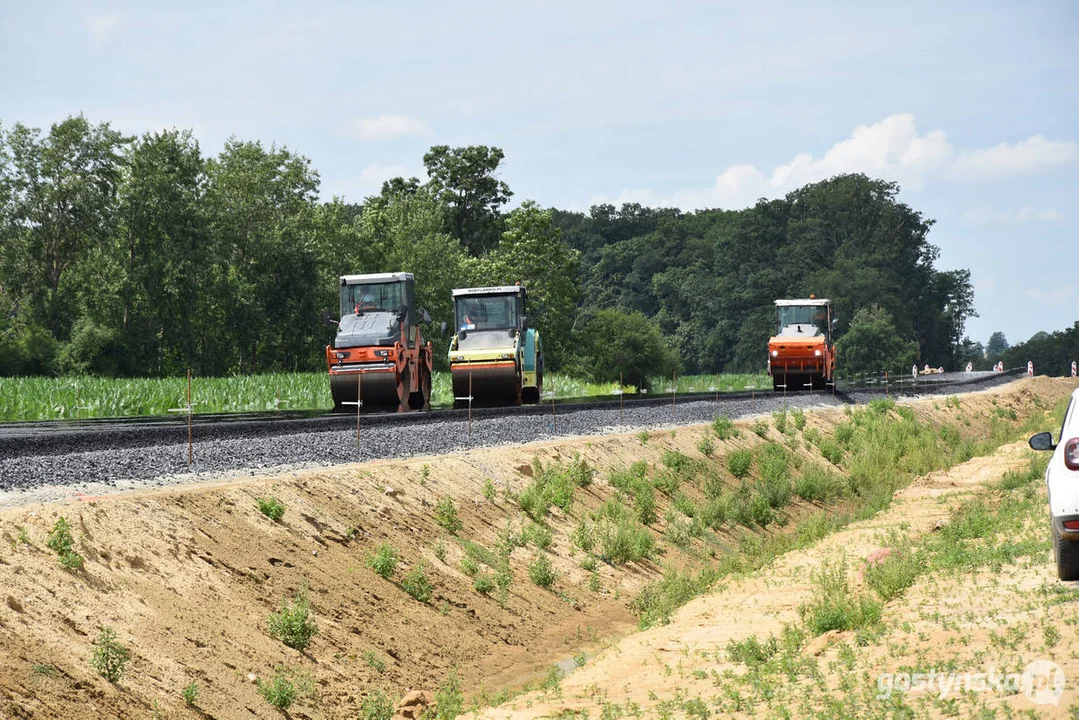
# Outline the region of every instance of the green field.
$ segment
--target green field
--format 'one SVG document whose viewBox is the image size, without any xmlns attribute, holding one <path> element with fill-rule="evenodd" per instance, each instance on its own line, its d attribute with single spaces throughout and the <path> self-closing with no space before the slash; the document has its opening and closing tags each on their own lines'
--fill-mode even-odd
<svg viewBox="0 0 1079 720">
<path fill-rule="evenodd" d="M 186 378 L 153 378 L 119 379 L 89 377 L 33 378 L 0 378 L 0 421 L 21 421 L 163 415 L 186 404 Z M 289 410 L 315 410 L 333 408 L 326 373 L 277 373 L 259 375 L 211 378 L 193 378 L 192 398 L 195 413 L 220 413 Z M 749 384 L 761 389 L 770 387 L 767 375 L 727 375 L 689 376 L 678 378 L 678 392 L 707 391 L 714 386 L 721 391 L 742 390 Z M 553 390 L 559 399 L 616 395 L 617 383 L 598 384 L 550 372 L 544 379 L 545 396 Z M 435 372 L 432 388 L 432 405 L 447 408 L 452 402 L 449 372 Z M 653 393 L 669 392 L 670 378 L 653 380 Z M 626 393 L 636 393 L 636 387 L 626 386 Z"/>
</svg>

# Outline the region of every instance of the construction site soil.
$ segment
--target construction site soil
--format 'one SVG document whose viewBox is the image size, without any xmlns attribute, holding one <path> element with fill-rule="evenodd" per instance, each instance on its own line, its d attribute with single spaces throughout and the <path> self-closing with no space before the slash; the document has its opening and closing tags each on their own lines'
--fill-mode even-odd
<svg viewBox="0 0 1079 720">
<path fill-rule="evenodd" d="M 433 693 L 455 668 L 468 704 L 541 683 L 552 664 L 571 671 L 565 684 L 599 684 L 615 695 L 628 685 L 640 703 L 665 683 L 653 664 L 649 674 L 633 653 L 657 631 L 638 632 L 630 601 L 644 585 L 661 577 L 666 566 L 698 569 L 715 557 L 697 538 L 683 549 L 663 541 L 665 498 L 652 531 L 662 551 L 660 560 L 614 565 L 600 562 L 594 573 L 581 567 L 584 554 L 569 541 L 581 512 L 597 508 L 616 494 L 606 476 L 638 460 L 661 467 L 665 451 L 676 451 L 723 469 L 728 452 L 764 443 L 744 420 L 738 437 L 720 441 L 708 425 L 462 451 L 440 456 L 378 461 L 181 487 L 125 492 L 0 509 L 0 718 L 281 717 L 258 690 L 281 667 L 310 678 L 312 689 L 287 711 L 293 718 L 356 718 L 364 697 L 381 688 L 395 702 L 413 690 Z M 577 489 L 570 513 L 552 507 L 550 548 L 517 547 L 509 558 L 513 579 L 505 596 L 478 592 L 461 563 L 473 545 L 494 549 L 508 524 L 518 532 L 530 523 L 513 498 L 533 480 L 533 462 L 566 463 L 581 458 L 596 470 L 594 483 Z M 923 421 L 955 424 L 963 434 L 977 435 L 1000 408 L 1014 410 L 1016 424 L 1043 412 L 1075 389 L 1074 381 L 1037 378 L 962 396 L 961 408 L 940 398 L 905 401 Z M 783 585 L 757 581 L 731 595 L 729 588 L 696 601 L 722 602 L 726 620 L 687 605 L 662 631 L 665 639 L 696 632 L 707 623 L 723 628 L 766 628 L 777 624 L 774 604 L 789 608 L 796 600 Z M 268 617 L 286 600 L 306 590 L 319 631 L 305 651 L 290 649 L 268 632 Z M 90 666 L 94 639 L 108 625 L 132 655 L 119 682 L 107 682 Z M 69 522 L 84 569 L 66 572 L 45 543 L 60 516 Z M 555 715 L 565 709 L 560 703 L 522 695 L 483 711 L 494 717 Z M 429 600 L 420 603 L 401 587 L 406 572 L 422 563 L 434 589 Z M 391 543 L 401 562 L 388 580 L 367 565 L 380 543 Z M 806 426 L 827 435 L 846 418 L 841 407 L 808 412 Z M 550 559 L 556 580 L 548 589 L 529 580 L 529 563 L 541 551 Z M 462 527 L 453 535 L 438 522 L 437 505 L 452 497 Z M 286 509 L 277 522 L 260 512 L 258 499 L 276 497 Z M 796 499 L 786 512 L 792 522 L 822 506 Z M 818 449 L 803 441 L 794 452 L 824 464 Z M 185 705 L 180 690 L 194 682 L 199 688 L 194 706 Z M 598 701 L 580 702 L 580 708 L 599 716 Z M 709 457 L 697 448 L 705 437 L 716 447 Z M 848 540 L 856 552 L 871 551 L 870 542 Z M 930 524 L 932 512 L 910 521 Z M 783 439 L 773 426 L 765 436 Z M 575 657 L 588 663 L 575 671 Z M 1079 679 L 1079 664 L 1067 668 Z"/>
</svg>

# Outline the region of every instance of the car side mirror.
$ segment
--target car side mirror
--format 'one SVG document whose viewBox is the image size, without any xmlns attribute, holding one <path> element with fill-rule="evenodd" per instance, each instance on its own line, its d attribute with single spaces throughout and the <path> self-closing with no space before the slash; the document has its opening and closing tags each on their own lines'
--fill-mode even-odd
<svg viewBox="0 0 1079 720">
<path fill-rule="evenodd" d="M 446 335 L 447 327 L 448 327 L 447 322 L 443 321 L 440 325 L 440 335 L 444 337 Z"/>
<path fill-rule="evenodd" d="M 407 305 L 402 305 L 398 311 L 396 316 L 399 322 L 403 323 L 408 315 L 409 309 Z"/>
<path fill-rule="evenodd" d="M 522 315 L 521 320 L 521 328 L 522 332 L 528 329 L 528 315 Z"/>
<path fill-rule="evenodd" d="M 1042 432 L 1031 437 L 1028 442 L 1031 449 L 1040 451 L 1055 450 L 1056 446 L 1052 441 L 1052 432 Z"/>
<path fill-rule="evenodd" d="M 420 313 L 422 323 L 428 323 L 428 324 L 432 322 L 432 318 L 428 312 L 425 308 L 421 308 Z"/>
<path fill-rule="evenodd" d="M 323 318 L 325 323 L 332 325 L 339 326 L 339 321 L 333 318 L 329 310 L 325 310 L 323 314 Z"/>
</svg>

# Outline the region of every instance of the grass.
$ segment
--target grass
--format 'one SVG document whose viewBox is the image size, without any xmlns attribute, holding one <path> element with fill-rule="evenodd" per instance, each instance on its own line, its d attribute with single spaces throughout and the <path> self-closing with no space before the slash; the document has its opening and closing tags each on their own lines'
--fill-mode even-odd
<svg viewBox="0 0 1079 720">
<path fill-rule="evenodd" d="M 307 648 L 313 638 L 318 632 L 307 594 L 306 589 L 302 589 L 290 600 L 283 600 L 280 610 L 269 615 L 268 622 L 268 627 L 270 635 L 279 640 L 288 647 L 301 651 Z"/>
<path fill-rule="evenodd" d="M 184 407 L 187 401 L 187 377 L 155 378 L 72 377 L 0 377 L 0 422 L 166 415 L 172 410 Z M 228 377 L 193 377 L 191 387 L 195 413 L 272 412 L 282 410 L 328 410 L 333 408 L 326 372 L 276 373 Z M 565 399 L 616 395 L 618 383 L 594 383 L 557 373 L 546 372 L 544 378 L 544 390 Z M 729 374 L 678 378 L 678 392 L 703 391 L 715 386 L 721 392 L 742 390 L 747 384 L 764 387 L 767 376 Z M 449 372 L 436 371 L 432 379 L 432 406 L 447 407 L 452 406 L 452 389 Z M 668 388 L 671 381 L 667 378 L 654 381 L 657 388 Z M 625 392 L 636 392 L 636 386 L 626 385 Z"/>
<path fill-rule="evenodd" d="M 198 684 L 195 682 L 191 682 L 181 690 L 181 696 L 186 706 L 194 707 L 197 701 L 199 690 Z"/>
<path fill-rule="evenodd" d="M 130 651 L 118 641 L 115 631 L 106 625 L 93 642 L 94 649 L 90 663 L 97 670 L 100 675 L 111 683 L 117 683 L 122 676 L 126 665 L 130 657 Z"/>
</svg>

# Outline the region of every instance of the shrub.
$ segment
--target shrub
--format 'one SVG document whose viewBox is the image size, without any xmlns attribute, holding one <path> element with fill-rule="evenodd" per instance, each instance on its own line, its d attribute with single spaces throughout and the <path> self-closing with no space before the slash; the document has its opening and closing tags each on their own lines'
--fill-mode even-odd
<svg viewBox="0 0 1079 720">
<path fill-rule="evenodd" d="M 738 430 L 734 427 L 733 422 L 727 415 L 721 415 L 715 417 L 712 424 L 713 431 L 720 440 L 727 440 L 738 436 Z"/>
<path fill-rule="evenodd" d="M 360 716 L 361 720 L 392 720 L 395 710 L 394 704 L 389 699 L 384 691 L 380 689 L 375 689 L 368 694 L 362 701 L 360 709 Z"/>
<path fill-rule="evenodd" d="M 654 550 L 654 540 L 650 532 L 636 521 L 628 509 L 618 501 L 610 500 L 597 511 L 595 531 L 601 559 L 613 564 L 622 564 L 649 558 Z"/>
<path fill-rule="evenodd" d="M 586 553 L 591 552 L 594 546 L 594 540 L 593 528 L 583 519 L 578 522 L 571 536 L 571 543 Z"/>
<path fill-rule="evenodd" d="M 462 523 L 458 515 L 456 507 L 452 497 L 446 495 L 437 502 L 435 510 L 436 522 L 446 530 L 452 534 L 456 534 L 462 527 Z"/>
<path fill-rule="evenodd" d="M 420 561 L 405 575 L 402 581 L 402 588 L 412 597 L 422 603 L 426 603 L 431 597 L 433 593 L 433 586 L 427 576 L 425 563 Z"/>
<path fill-rule="evenodd" d="M 275 638 L 280 640 L 288 647 L 302 651 L 308 646 L 311 640 L 318 631 L 311 610 L 306 591 L 302 589 L 291 601 L 283 601 L 280 610 L 275 613 L 271 613 L 268 619 L 269 633 Z"/>
<path fill-rule="evenodd" d="M 384 673 L 386 668 L 385 661 L 381 658 L 372 650 L 368 650 L 363 653 L 363 660 L 368 666 L 380 673 Z"/>
<path fill-rule="evenodd" d="M 266 702 L 276 709 L 282 711 L 287 711 L 294 701 L 297 694 L 296 687 L 283 669 L 279 668 L 270 681 L 263 682 L 260 678 L 257 682 L 258 690 Z"/>
<path fill-rule="evenodd" d="M 791 409 L 791 416 L 794 427 L 799 431 L 804 430 L 806 423 L 806 418 L 804 413 L 800 408 Z"/>
<path fill-rule="evenodd" d="M 197 682 L 192 682 L 185 686 L 181 691 L 181 696 L 187 706 L 194 706 L 197 700 L 199 688 Z"/>
<path fill-rule="evenodd" d="M 484 594 L 488 594 L 494 589 L 495 585 L 493 580 L 489 573 L 483 572 L 475 575 L 473 583 L 473 586 L 476 591 Z"/>
<path fill-rule="evenodd" d="M 440 562 L 445 563 L 446 561 L 446 552 L 447 550 L 445 542 L 442 538 L 438 538 L 434 547 L 434 555 Z"/>
<path fill-rule="evenodd" d="M 372 569 L 382 578 L 387 579 L 392 576 L 396 568 L 398 561 L 398 556 L 396 551 L 389 543 L 383 542 L 379 546 L 375 553 L 370 556 L 367 562 L 368 567 Z"/>
<path fill-rule="evenodd" d="M 726 651 L 729 659 L 733 662 L 738 662 L 754 667 L 762 665 L 778 653 L 779 647 L 778 640 L 772 635 L 764 643 L 760 642 L 756 636 L 751 636 L 742 641 L 731 640 L 728 644 Z"/>
<path fill-rule="evenodd" d="M 714 530 L 719 530 L 724 524 L 730 515 L 731 502 L 730 497 L 724 494 L 713 498 L 707 501 L 703 506 L 700 512 L 700 517 L 701 521 L 705 526 Z"/>
<path fill-rule="evenodd" d="M 789 504 L 792 492 L 788 468 L 788 456 L 783 447 L 775 443 L 769 443 L 760 449 L 758 460 L 761 476 L 763 482 L 761 491 L 772 508 L 779 508 Z"/>
<path fill-rule="evenodd" d="M 863 593 L 854 594 L 847 575 L 848 568 L 846 558 L 832 561 L 826 561 L 810 575 L 814 585 L 814 591 L 810 600 L 798 609 L 808 629 L 816 636 L 832 630 L 861 630 L 879 623 L 882 608 L 881 604 Z"/>
<path fill-rule="evenodd" d="M 893 552 L 883 559 L 875 563 L 867 565 L 863 573 L 866 582 L 884 601 L 888 601 L 900 595 L 913 584 L 923 566 L 922 559 L 910 552 Z"/>
<path fill-rule="evenodd" d="M 466 554 L 461 561 L 460 568 L 462 572 L 471 577 L 476 575 L 479 570 L 479 565 L 476 559 L 472 555 Z"/>
<path fill-rule="evenodd" d="M 455 667 L 435 694 L 435 705 L 434 716 L 436 720 L 453 720 L 459 716 L 463 709 L 463 695 L 459 678 Z"/>
<path fill-rule="evenodd" d="M 728 469 L 735 478 L 743 479 L 748 475 L 752 465 L 753 457 L 752 452 L 746 449 L 735 450 L 728 454 L 727 459 L 727 463 Z"/>
<path fill-rule="evenodd" d="M 823 457 L 834 465 L 839 465 L 843 458 L 843 451 L 837 444 L 830 439 L 824 439 L 820 442 L 819 449 Z"/>
<path fill-rule="evenodd" d="M 655 488 L 664 494 L 671 496 L 677 491 L 682 481 L 682 476 L 678 473 L 670 469 L 666 469 L 656 475 L 653 482 Z"/>
<path fill-rule="evenodd" d="M 533 543 L 537 548 L 545 550 L 552 544 L 553 536 L 549 528 L 539 523 L 531 523 L 522 533 L 527 542 Z"/>
<path fill-rule="evenodd" d="M 843 484 L 842 479 L 834 473 L 816 464 L 812 464 L 795 480 L 794 491 L 799 497 L 811 502 L 827 502 L 842 494 Z"/>
<path fill-rule="evenodd" d="M 130 651 L 120 643 L 111 627 L 105 626 L 93 642 L 94 650 L 90 663 L 102 677 L 112 683 L 118 682 L 130 657 Z"/>
<path fill-rule="evenodd" d="M 520 495 L 518 503 L 522 510 L 536 522 L 541 522 L 547 515 L 552 505 L 567 511 L 572 504 L 575 489 L 579 482 L 587 478 L 587 483 L 591 483 L 592 471 L 587 465 L 573 464 L 568 468 L 555 464 L 544 467 L 538 459 L 533 461 L 533 480 Z"/>
<path fill-rule="evenodd" d="M 768 423 L 763 419 L 757 419 L 751 426 L 751 430 L 756 434 L 762 438 L 766 436 L 768 429 Z"/>
<path fill-rule="evenodd" d="M 715 445 L 709 437 L 706 436 L 701 438 L 697 445 L 698 452 L 707 457 L 711 457 L 715 450 Z"/>
<path fill-rule="evenodd" d="M 754 523 L 763 528 L 772 522 L 775 518 L 774 507 L 766 496 L 758 492 L 754 492 L 749 498 L 747 510 L 749 519 Z"/>
<path fill-rule="evenodd" d="M 589 464 L 586 459 L 581 458 L 579 454 L 575 454 L 569 468 L 569 473 L 577 486 L 583 488 L 591 485 L 595 475 L 595 471 Z"/>
<path fill-rule="evenodd" d="M 785 434 L 788 428 L 788 418 L 786 408 L 772 412 L 773 418 L 773 423 L 778 432 Z"/>
<path fill-rule="evenodd" d="M 641 589 L 631 603 L 631 608 L 638 617 L 641 628 L 646 628 L 659 624 L 668 624 L 673 612 L 707 588 L 707 583 L 699 579 L 694 579 L 689 573 L 682 573 L 673 568 L 667 570 L 661 580 L 650 583 Z"/>
<path fill-rule="evenodd" d="M 275 522 L 279 520 L 283 517 L 285 510 L 284 504 L 275 497 L 271 496 L 266 498 L 257 498 L 258 507 L 261 513 Z"/>
<path fill-rule="evenodd" d="M 847 447 L 853 438 L 854 432 L 854 425 L 848 422 L 846 422 L 836 426 L 834 433 L 835 440 L 841 445 Z"/>
<path fill-rule="evenodd" d="M 497 491 L 492 478 L 485 478 L 482 492 L 485 499 L 489 502 L 494 502 L 497 495 Z"/>
<path fill-rule="evenodd" d="M 535 555 L 529 565 L 529 576 L 533 583 L 544 588 L 548 588 L 554 583 L 555 575 L 551 561 L 545 554 L 541 552 Z"/>
<path fill-rule="evenodd" d="M 59 564 L 66 570 L 73 571 L 81 569 L 84 564 L 84 559 L 80 554 L 74 551 L 74 539 L 71 533 L 69 525 L 65 518 L 61 516 L 54 525 L 46 541 L 46 546 L 57 553 Z M 25 537 L 25 531 L 21 534 Z"/>
<path fill-rule="evenodd" d="M 664 450 L 662 461 L 663 465 L 678 473 L 683 473 L 689 470 L 692 466 L 692 460 L 687 456 L 680 452 L 668 450 Z"/>
</svg>

